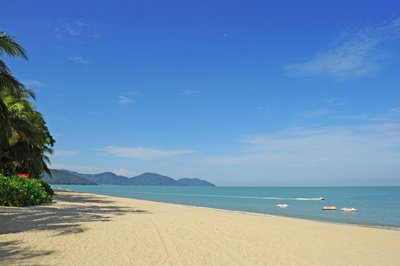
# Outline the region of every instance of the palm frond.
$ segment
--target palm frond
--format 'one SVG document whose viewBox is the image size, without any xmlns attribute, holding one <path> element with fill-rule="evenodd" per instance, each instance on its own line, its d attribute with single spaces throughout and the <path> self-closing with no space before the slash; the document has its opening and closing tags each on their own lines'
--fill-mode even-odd
<svg viewBox="0 0 400 266">
<path fill-rule="evenodd" d="M 16 42 L 14 37 L 6 34 L 7 33 L 1 32 L 0 33 L 0 54 L 1 56 L 5 54 L 6 55 L 14 57 L 20 57 L 24 59 L 28 60 L 27 54 L 24 48 Z"/>
<path fill-rule="evenodd" d="M 9 70 L 5 63 L 1 60 L 0 61 L 0 94 L 3 93 L 8 93 L 15 97 L 19 98 L 28 97 L 35 99 L 35 93 L 32 91 L 26 88 L 25 85 L 18 81 Z"/>
</svg>

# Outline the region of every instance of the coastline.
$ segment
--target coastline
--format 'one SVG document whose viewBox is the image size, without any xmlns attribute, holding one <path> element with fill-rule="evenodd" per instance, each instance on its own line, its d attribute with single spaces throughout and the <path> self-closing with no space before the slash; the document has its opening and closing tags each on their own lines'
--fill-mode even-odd
<svg viewBox="0 0 400 266">
<path fill-rule="evenodd" d="M 100 194 L 81 192 L 69 190 L 56 189 L 55 191 L 59 191 L 88 194 L 91 194 L 115 198 L 130 199 L 147 202 L 157 203 L 171 205 L 203 209 L 207 210 L 224 212 L 241 214 L 257 216 L 272 217 L 292 219 L 304 221 L 310 221 L 315 222 L 332 224 L 350 226 L 381 229 L 384 230 L 389 230 L 400 231 L 400 227 L 388 226 L 375 225 L 352 223 L 336 222 L 325 220 L 310 219 L 304 218 L 295 217 L 279 215 L 262 213 L 234 210 L 218 208 L 209 207 L 201 206 L 186 204 L 173 203 L 151 200 L 146 200 L 137 198 L 133 198 L 120 196 L 109 196 L 104 194 Z"/>
<path fill-rule="evenodd" d="M 0 221 L 2 225 L 0 232 L 0 264 L 15 265 L 94 265 L 124 265 L 128 264 L 147 265 L 278 265 L 396 265 L 400 258 L 397 251 L 400 246 L 400 231 L 388 229 L 317 221 L 227 210 L 107 196 L 76 192 L 56 191 L 55 203 L 27 208 L 12 208 L 0 207 Z"/>
<path fill-rule="evenodd" d="M 218 211 L 225 212 L 242 214 L 255 216 L 268 217 L 284 218 L 304 221 L 308 221 L 320 223 L 324 223 L 338 225 L 361 227 L 376 229 L 388 230 L 395 231 L 400 231 L 400 227 L 385 226 L 373 225 L 364 224 L 335 222 L 323 220 L 317 220 L 302 218 L 286 216 L 282 216 L 278 215 L 270 214 L 259 213 L 255 212 L 239 211 L 224 209 L 215 208 L 199 206 L 169 203 L 154 201 L 152 201 L 148 200 L 151 202 L 167 204 L 177 205 L 198 208 L 208 210 Z"/>
<path fill-rule="evenodd" d="M 293 197 L 259 196 L 252 197 L 248 196 L 201 194 L 188 194 L 178 193 L 178 194 L 162 191 L 163 192 L 133 191 L 121 191 L 125 194 L 114 193 L 98 190 L 93 191 L 82 189 L 75 190 L 74 186 L 65 189 L 66 191 L 80 192 L 115 197 L 141 200 L 155 202 L 188 206 L 232 212 L 275 217 L 281 217 L 311 221 L 316 221 L 324 223 L 339 224 L 366 227 L 378 228 L 392 230 L 400 230 L 400 225 L 399 220 L 394 217 L 392 221 L 385 220 L 384 223 L 377 209 L 373 214 L 367 210 L 371 207 L 363 206 L 364 202 L 354 202 L 349 205 L 354 204 L 359 210 L 353 213 L 346 213 L 339 210 L 332 212 L 320 211 L 324 203 L 321 200 L 321 208 L 304 208 L 300 209 L 295 206 L 291 206 L 290 211 L 286 213 L 286 210 L 276 209 L 275 204 L 266 207 L 258 205 L 255 209 L 248 205 L 245 207 L 238 207 L 227 204 L 215 204 L 211 202 L 206 203 L 193 200 L 186 201 L 165 199 L 159 199 L 137 196 L 135 195 L 145 195 L 150 194 L 159 195 L 190 196 L 212 198 L 216 198 L 217 203 L 219 198 L 269 199 L 280 200 L 275 202 L 297 201 L 306 202 L 312 201 L 316 202 L 315 198 Z M 337 206 L 345 206 L 349 203 L 341 203 L 331 201 L 326 204 L 333 204 Z M 392 211 L 393 205 L 392 208 L 386 209 L 386 211 Z M 385 211 L 385 209 L 380 208 L 381 213 Z M 330 189 L 338 187 L 326 187 Z M 298 209 L 293 212 L 292 207 L 296 207 L 293 210 Z M 353 215 L 355 219 L 349 218 Z M 360 189 L 365 187 L 356 187 Z M 365 216 L 366 212 L 369 217 Z M 64 189 L 60 187 L 56 189 Z M 117 192 L 121 192 L 118 188 Z M 314 188 L 312 187 L 304 187 L 307 188 Z"/>
</svg>

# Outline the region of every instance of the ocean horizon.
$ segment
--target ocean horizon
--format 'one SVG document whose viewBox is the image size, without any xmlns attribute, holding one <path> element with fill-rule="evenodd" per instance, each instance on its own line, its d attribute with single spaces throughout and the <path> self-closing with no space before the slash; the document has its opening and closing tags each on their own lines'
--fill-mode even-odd
<svg viewBox="0 0 400 266">
<path fill-rule="evenodd" d="M 305 219 L 328 222 L 400 229 L 400 210 L 397 205 L 400 200 L 400 186 L 330 187 L 206 187 L 147 186 L 88 185 L 53 185 L 53 188 L 88 193 L 169 203 L 252 213 Z M 337 211 L 325 211 L 321 209 L 328 205 L 333 205 L 337 207 Z M 340 210 L 345 207 L 355 207 L 356 212 L 347 213 Z M 288 208 L 278 208 L 276 204 L 287 204 Z M 326 200 L 319 200 L 320 196 Z"/>
</svg>

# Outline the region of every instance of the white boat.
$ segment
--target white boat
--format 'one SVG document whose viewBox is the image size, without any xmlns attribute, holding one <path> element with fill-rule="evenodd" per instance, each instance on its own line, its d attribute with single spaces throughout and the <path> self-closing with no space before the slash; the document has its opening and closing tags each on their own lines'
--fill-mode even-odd
<svg viewBox="0 0 400 266">
<path fill-rule="evenodd" d="M 337 208 L 335 206 L 331 205 L 329 206 L 325 206 L 321 209 L 324 210 L 337 210 Z"/>
<path fill-rule="evenodd" d="M 352 207 L 343 207 L 345 208 L 341 208 L 341 211 L 348 212 L 354 212 L 358 210 Z"/>
<path fill-rule="evenodd" d="M 276 207 L 281 208 L 288 208 L 289 205 L 287 204 L 277 204 Z"/>
</svg>

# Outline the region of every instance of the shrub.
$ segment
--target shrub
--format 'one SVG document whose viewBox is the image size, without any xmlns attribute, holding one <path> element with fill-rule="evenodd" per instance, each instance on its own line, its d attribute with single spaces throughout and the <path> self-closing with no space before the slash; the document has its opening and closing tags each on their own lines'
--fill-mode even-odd
<svg viewBox="0 0 400 266">
<path fill-rule="evenodd" d="M 42 180 L 39 180 L 42 186 L 46 192 L 48 194 L 52 196 L 54 195 L 54 191 L 49 184 L 49 183 L 46 182 Z"/>
<path fill-rule="evenodd" d="M 36 179 L 13 176 L 8 177 L 0 174 L 0 205 L 7 206 L 13 206 L 18 207 L 42 204 L 40 203 L 51 201 L 53 197 L 46 190 L 41 181 Z"/>
</svg>

